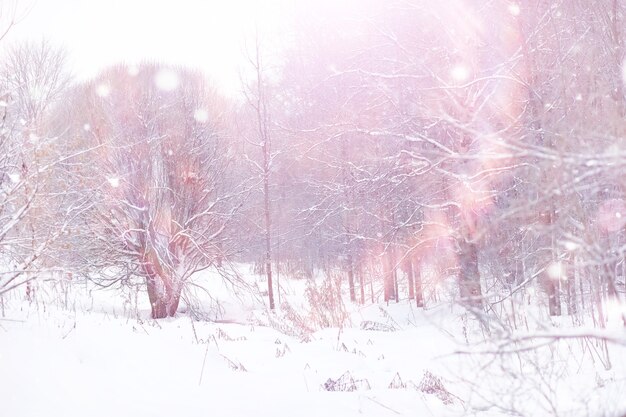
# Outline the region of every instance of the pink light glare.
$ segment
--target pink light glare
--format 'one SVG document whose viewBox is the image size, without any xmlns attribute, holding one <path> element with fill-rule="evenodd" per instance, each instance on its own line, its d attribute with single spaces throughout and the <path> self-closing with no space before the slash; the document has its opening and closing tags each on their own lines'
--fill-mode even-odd
<svg viewBox="0 0 626 417">
<path fill-rule="evenodd" d="M 458 82 L 463 82 L 468 81 L 471 75 L 471 70 L 466 66 L 462 64 L 460 64 L 454 67 L 453 67 L 451 71 L 451 75 L 454 80 Z"/>
<path fill-rule="evenodd" d="M 109 96 L 111 89 L 110 91 L 110 86 L 109 86 L 106 84 L 98 84 L 100 85 L 96 86 L 96 94 L 100 97 L 105 98 Z"/>
<path fill-rule="evenodd" d="M 196 122 L 201 123 L 205 123 L 208 121 L 209 117 L 209 113 L 205 109 L 201 108 L 194 110 L 194 115 L 193 115 Z"/>
<path fill-rule="evenodd" d="M 603 229 L 609 232 L 615 232 L 622 229 L 626 223 L 626 202 L 620 199 L 610 199 L 603 202 L 598 209 L 597 221 L 599 226 Z"/>
<path fill-rule="evenodd" d="M 508 6 L 508 10 L 511 15 L 515 16 L 519 16 L 521 12 L 521 11 L 520 7 L 518 3 L 512 3 Z"/>
<path fill-rule="evenodd" d="M 118 188 L 120 184 L 120 179 L 117 177 L 110 177 L 106 179 L 108 180 L 107 181 L 111 187 L 116 188 Z"/>
</svg>

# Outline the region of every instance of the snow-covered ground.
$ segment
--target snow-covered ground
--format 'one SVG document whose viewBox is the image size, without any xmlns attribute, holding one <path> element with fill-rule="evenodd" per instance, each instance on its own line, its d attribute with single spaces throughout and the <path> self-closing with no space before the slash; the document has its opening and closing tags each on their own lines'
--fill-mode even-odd
<svg viewBox="0 0 626 417">
<path fill-rule="evenodd" d="M 303 293 L 304 281 L 283 281 L 285 295 L 294 309 L 269 317 L 257 297 L 237 296 L 212 274 L 206 275 L 204 284 L 222 306 L 216 322 L 194 320 L 187 314 L 157 322 L 147 319 L 148 311 L 142 292 L 134 302 L 131 291 L 125 296 L 111 289 L 98 291 L 86 284 L 40 285 L 38 299 L 30 303 L 17 292 L 4 300 L 4 315 L 0 322 L 0 416 L 12 417 L 185 416 L 425 416 L 502 415 L 622 416 L 626 411 L 626 348 L 612 345 L 606 353 L 595 340 L 565 340 L 539 349 L 506 354 L 488 352 L 497 348 L 495 343 L 477 343 L 483 339 L 479 326 L 457 308 L 444 304 L 423 311 L 407 303 L 348 307 L 343 326 L 315 329 L 305 302 L 294 295 Z M 624 330 L 614 329 L 617 338 Z"/>
</svg>

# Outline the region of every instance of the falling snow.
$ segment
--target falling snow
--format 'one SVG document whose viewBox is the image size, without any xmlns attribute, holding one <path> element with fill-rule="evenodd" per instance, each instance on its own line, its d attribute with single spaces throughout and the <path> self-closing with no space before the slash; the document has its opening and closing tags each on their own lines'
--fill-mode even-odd
<svg viewBox="0 0 626 417">
<path fill-rule="evenodd" d="M 179 84 L 179 79 L 178 74 L 174 71 L 170 69 L 162 69 L 157 72 L 154 79 L 154 82 L 158 89 L 166 92 L 170 92 L 176 90 Z"/>
<path fill-rule="evenodd" d="M 456 65 L 451 71 L 451 75 L 454 80 L 459 82 L 463 82 L 468 80 L 470 76 L 470 69 L 463 65 Z"/>
<path fill-rule="evenodd" d="M 175 2 L 82 2 L 59 0 L 0 6 L 0 292 L 0 415 L 9 417 L 324 416 L 626 417 L 626 83 L 626 2 L 414 0 Z"/>
<path fill-rule="evenodd" d="M 99 84 L 96 88 L 96 94 L 100 97 L 105 98 L 109 96 L 111 91 L 109 86 L 105 84 Z"/>
<path fill-rule="evenodd" d="M 508 11 L 514 16 L 519 16 L 521 11 L 520 8 L 519 4 L 515 3 L 511 3 L 508 7 Z"/>
<path fill-rule="evenodd" d="M 120 183 L 120 179 L 117 177 L 108 177 L 107 180 L 110 186 L 114 188 L 115 188 L 119 187 Z"/>
<path fill-rule="evenodd" d="M 199 123 L 205 123 L 209 120 L 209 116 L 208 112 L 204 109 L 196 109 L 194 113 L 194 119 Z"/>
</svg>

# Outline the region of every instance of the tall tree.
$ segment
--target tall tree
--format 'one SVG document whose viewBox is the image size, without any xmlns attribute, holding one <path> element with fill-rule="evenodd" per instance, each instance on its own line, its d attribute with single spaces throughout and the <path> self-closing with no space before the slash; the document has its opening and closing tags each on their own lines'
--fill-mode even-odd
<svg viewBox="0 0 626 417">
<path fill-rule="evenodd" d="M 0 277 L 0 293 L 27 283 L 27 296 L 31 295 L 30 283 L 45 266 L 44 255 L 50 252 L 51 245 L 66 229 L 71 217 L 70 213 L 57 209 L 66 196 L 52 189 L 55 169 L 71 156 L 63 153 L 56 145 L 57 138 L 49 133 L 48 125 L 51 108 L 55 106 L 68 86 L 70 78 L 65 67 L 65 52 L 45 42 L 16 44 L 6 50 L 0 69 L 0 155 L 0 239 L 3 259 L 13 264 L 9 271 L 2 271 Z"/>
<path fill-rule="evenodd" d="M 136 69 L 119 66 L 105 72 L 94 80 L 79 86 L 73 96 L 73 126 L 68 135 L 77 137 L 84 147 L 99 146 L 96 154 L 86 155 L 81 167 L 92 201 L 92 209 L 82 219 L 81 226 L 86 234 L 85 241 L 95 241 L 99 247 L 97 263 L 115 268 L 117 274 L 129 273 L 122 267 L 129 264 L 134 266 L 130 272 L 145 279 L 154 319 L 172 316 L 176 313 L 182 291 L 195 272 L 220 263 L 231 251 L 226 232 L 236 216 L 244 191 L 231 182 L 229 175 L 230 152 L 228 124 L 231 115 L 229 102 L 220 97 L 202 75 L 192 71 L 153 64 L 145 64 Z"/>
</svg>

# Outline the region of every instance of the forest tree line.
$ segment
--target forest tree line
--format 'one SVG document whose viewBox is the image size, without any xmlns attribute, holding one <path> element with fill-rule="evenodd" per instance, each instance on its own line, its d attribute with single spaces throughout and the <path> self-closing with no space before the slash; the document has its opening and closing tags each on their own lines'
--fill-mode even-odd
<svg viewBox="0 0 626 417">
<path fill-rule="evenodd" d="M 618 1 L 508 2 L 408 0 L 386 2 L 366 1 L 348 17 L 329 11 L 323 3 L 300 6 L 295 12 L 292 33 L 280 59 L 271 58 L 260 35 L 247 45 L 248 68 L 240 97 L 225 97 L 201 72 L 160 63 L 118 64 L 85 82 L 72 79 L 65 52 L 46 42 L 7 45 L 0 64 L 0 253 L 5 266 L 0 275 L 0 295 L 9 291 L 33 292 L 37 278 L 56 273 L 95 278 L 107 286 L 138 278 L 145 283 L 155 319 L 175 315 L 182 292 L 194 273 L 214 266 L 228 275 L 233 262 L 252 262 L 266 278 L 269 309 L 280 304 L 280 276 L 309 278 L 321 271 L 329 282 L 328 291 L 346 292 L 350 302 L 365 304 L 410 298 L 420 307 L 432 301 L 439 287 L 453 279 L 456 300 L 478 315 L 498 316 L 520 307 L 529 296 L 552 315 L 588 315 L 603 327 L 609 305 L 624 305 L 626 194 L 623 171 L 626 165 L 624 71 L 624 5 Z"/>
</svg>

